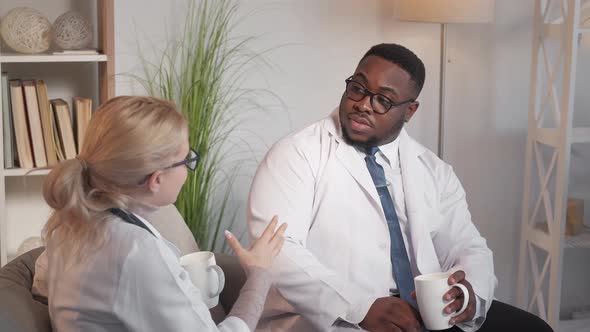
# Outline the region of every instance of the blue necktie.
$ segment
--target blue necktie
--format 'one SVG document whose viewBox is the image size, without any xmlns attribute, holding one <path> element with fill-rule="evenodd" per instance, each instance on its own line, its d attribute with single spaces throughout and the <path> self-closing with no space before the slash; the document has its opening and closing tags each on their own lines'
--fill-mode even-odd
<svg viewBox="0 0 590 332">
<path fill-rule="evenodd" d="M 383 167 L 376 162 L 375 154 L 380 150 L 376 147 L 371 147 L 366 150 L 366 154 L 365 161 L 380 198 L 381 203 L 387 222 L 389 230 L 391 246 L 390 255 L 392 266 L 392 271 L 396 281 L 401 298 L 405 300 L 416 308 L 415 300 L 411 297 L 411 293 L 415 288 L 409 260 L 398 219 L 391 196 L 388 189 Z"/>
</svg>

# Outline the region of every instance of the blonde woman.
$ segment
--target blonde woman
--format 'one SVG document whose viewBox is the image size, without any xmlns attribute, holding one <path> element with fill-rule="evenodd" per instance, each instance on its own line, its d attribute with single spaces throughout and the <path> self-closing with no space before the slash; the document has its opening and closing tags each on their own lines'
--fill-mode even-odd
<svg viewBox="0 0 590 332">
<path fill-rule="evenodd" d="M 200 300 L 199 291 L 191 283 L 186 272 L 179 264 L 178 249 L 162 238 L 156 229 L 142 217 L 147 212 L 174 202 L 187 177 L 187 170 L 195 170 L 200 156 L 188 145 L 188 130 L 185 120 L 172 103 L 154 98 L 125 96 L 112 99 L 98 109 L 91 120 L 79 156 L 75 159 L 62 162 L 48 175 L 43 187 L 45 200 L 54 210 L 44 229 L 46 243 L 47 267 L 46 275 L 50 318 L 55 331 L 245 331 L 254 330 L 270 285 L 269 267 L 282 246 L 285 224 L 276 229 L 277 219 L 273 219 L 264 236 L 246 251 L 228 231 L 225 236 L 249 276 L 240 297 L 226 319 L 216 327 L 205 304 Z"/>
</svg>

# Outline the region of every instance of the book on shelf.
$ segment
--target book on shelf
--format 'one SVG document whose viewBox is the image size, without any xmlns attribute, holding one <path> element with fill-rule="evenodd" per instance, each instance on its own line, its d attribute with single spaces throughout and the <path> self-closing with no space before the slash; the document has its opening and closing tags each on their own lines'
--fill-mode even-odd
<svg viewBox="0 0 590 332">
<path fill-rule="evenodd" d="M 53 103 L 50 102 L 49 106 L 50 110 L 52 129 L 52 141 L 56 149 L 56 154 L 58 161 L 59 162 L 65 160 L 66 160 L 64 152 L 62 146 L 58 128 L 57 126 L 56 115 Z"/>
<path fill-rule="evenodd" d="M 72 122 L 69 107 L 67 103 L 62 99 L 53 99 L 49 101 L 53 107 L 53 110 L 57 126 L 58 134 L 62 149 L 64 159 L 70 159 L 75 158 L 77 154 L 72 126 Z"/>
<path fill-rule="evenodd" d="M 14 129 L 17 151 L 17 155 L 19 162 L 20 168 L 34 168 L 33 159 L 29 137 L 28 126 L 26 117 L 25 104 L 23 90 L 21 81 L 17 79 L 18 80 L 10 80 L 11 107 L 13 118 Z"/>
<path fill-rule="evenodd" d="M 7 73 L 3 72 L 1 75 L 2 97 L 1 95 L 2 102 L 3 132 L 3 141 L 4 163 L 4 169 L 14 168 L 14 133 L 12 117 L 12 113 L 10 107 L 10 91 Z"/>
<path fill-rule="evenodd" d="M 73 102 L 74 113 L 76 126 L 76 133 L 78 153 L 79 153 L 83 143 L 84 138 L 92 113 L 92 100 L 88 98 L 78 97 L 74 97 Z"/>
<path fill-rule="evenodd" d="M 48 166 L 55 166 L 58 162 L 56 149 L 56 145 L 53 138 L 53 117 L 50 111 L 50 106 L 47 91 L 47 87 L 45 81 L 41 80 L 35 80 L 39 106 L 39 110 L 44 143 L 47 157 L 47 162 Z"/>
<path fill-rule="evenodd" d="M 33 80 L 22 81 L 25 99 L 26 111 L 29 123 L 30 135 L 35 167 L 47 167 L 47 160 L 41 124 L 41 120 L 39 110 L 39 104 L 38 102 L 36 85 Z"/>
</svg>

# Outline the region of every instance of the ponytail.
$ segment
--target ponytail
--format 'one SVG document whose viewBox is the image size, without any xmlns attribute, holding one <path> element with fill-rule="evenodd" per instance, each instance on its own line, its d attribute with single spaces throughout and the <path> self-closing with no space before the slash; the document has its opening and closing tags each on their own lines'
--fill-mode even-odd
<svg viewBox="0 0 590 332">
<path fill-rule="evenodd" d="M 87 171 L 78 158 L 64 161 L 51 170 L 43 185 L 43 193 L 45 200 L 50 207 L 56 210 L 68 210 L 78 206 L 80 202 L 84 200 L 86 195 L 85 190 L 87 186 L 85 178 Z"/>
<path fill-rule="evenodd" d="M 66 247 L 73 252 L 83 252 L 84 243 L 93 243 L 100 246 L 101 241 L 97 236 L 100 223 L 93 223 L 91 219 L 100 211 L 92 211 L 87 199 L 89 190 L 87 176 L 88 170 L 78 158 L 64 161 L 57 165 L 48 175 L 43 184 L 43 196 L 48 205 L 54 210 L 43 230 L 43 237 L 45 241 L 59 233 L 60 240 L 56 242 Z"/>
<path fill-rule="evenodd" d="M 131 210 L 141 204 L 132 198 L 132 194 L 142 190 L 143 180 L 148 175 L 159 169 L 167 167 L 178 152 L 178 147 L 188 138 L 186 121 L 171 102 L 149 97 L 133 97 L 124 96 L 111 99 L 94 112 L 88 127 L 80 155 L 74 159 L 63 161 L 53 168 L 45 180 L 43 187 L 43 194 L 46 202 L 54 210 L 43 230 L 44 242 L 59 246 L 78 259 L 84 257 L 88 250 L 94 250 L 102 245 L 105 235 L 104 226 L 107 219 L 112 218 L 108 211 L 111 207 Z"/>
</svg>

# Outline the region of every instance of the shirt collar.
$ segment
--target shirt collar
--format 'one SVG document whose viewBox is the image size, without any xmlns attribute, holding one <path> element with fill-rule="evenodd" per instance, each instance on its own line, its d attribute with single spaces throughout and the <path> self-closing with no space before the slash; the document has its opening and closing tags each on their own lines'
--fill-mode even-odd
<svg viewBox="0 0 590 332">
<path fill-rule="evenodd" d="M 379 148 L 382 154 L 386 160 L 394 169 L 397 164 L 399 154 L 400 136 L 400 135 L 397 136 L 395 140 L 389 143 L 379 146 Z"/>
<path fill-rule="evenodd" d="M 392 168 L 396 168 L 398 164 L 399 151 L 400 139 L 400 134 L 394 141 L 383 145 L 378 146 L 379 150 L 378 155 L 382 157 Z M 366 155 L 363 149 L 355 146 L 355 149 L 364 157 Z"/>
</svg>

